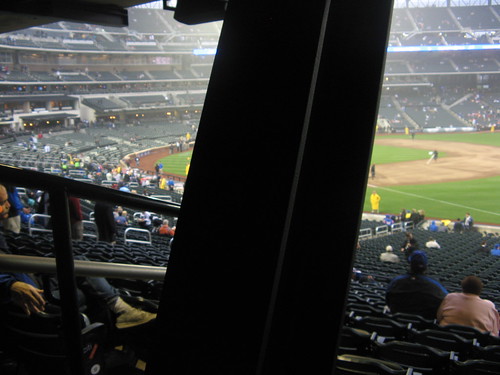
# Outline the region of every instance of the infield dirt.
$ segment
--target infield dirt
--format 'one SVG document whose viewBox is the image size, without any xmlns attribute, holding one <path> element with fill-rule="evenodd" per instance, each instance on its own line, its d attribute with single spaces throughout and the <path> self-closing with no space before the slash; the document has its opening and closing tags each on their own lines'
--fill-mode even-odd
<svg viewBox="0 0 500 375">
<path fill-rule="evenodd" d="M 376 179 L 369 179 L 368 183 L 372 185 L 383 186 L 411 185 L 458 181 L 490 177 L 500 175 L 500 147 L 465 143 L 439 141 L 394 139 L 376 139 L 376 144 L 397 147 L 421 149 L 430 151 L 436 150 L 441 154 L 446 153 L 446 157 L 439 157 L 437 161 L 428 164 L 426 160 L 420 160 L 376 165 Z"/>
</svg>

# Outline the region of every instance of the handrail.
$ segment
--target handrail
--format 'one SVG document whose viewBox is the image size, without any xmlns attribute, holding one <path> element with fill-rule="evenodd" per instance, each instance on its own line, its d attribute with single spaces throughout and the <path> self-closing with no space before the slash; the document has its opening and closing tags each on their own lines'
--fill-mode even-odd
<svg viewBox="0 0 500 375">
<path fill-rule="evenodd" d="M 75 276 L 100 277 L 123 279 L 148 280 L 163 281 L 167 268 L 154 266 L 135 265 L 89 261 L 85 260 L 75 260 Z M 36 272 L 54 274 L 56 273 L 56 260 L 53 258 L 4 254 L 0 254 L 0 271 L 17 272 Z"/>
<path fill-rule="evenodd" d="M 48 174 L 41 172 L 0 164 L 1 183 L 41 190 L 48 192 L 50 197 L 57 197 L 50 202 L 54 210 L 52 217 L 54 226 L 53 230 L 56 271 L 60 286 L 61 298 L 64 303 L 61 306 L 63 320 L 62 329 L 70 358 L 72 374 L 83 375 L 83 351 L 81 337 L 80 317 L 76 295 L 75 270 L 75 261 L 73 257 L 72 243 L 70 237 L 69 196 L 91 200 L 117 204 L 135 209 L 153 211 L 178 216 L 180 205 L 175 203 L 160 201 L 135 194 L 112 189 L 67 178 Z"/>
<path fill-rule="evenodd" d="M 28 222 L 28 232 L 30 236 L 36 231 L 37 232 L 52 232 L 52 229 L 42 228 L 36 227 L 32 225 L 34 225 L 37 218 L 51 219 L 50 218 L 52 217 L 50 215 L 42 214 L 33 214 L 30 218 Z"/>
<path fill-rule="evenodd" d="M 131 227 L 128 227 L 124 232 L 124 241 L 126 244 L 129 243 L 136 243 L 152 245 L 152 236 L 150 231 L 149 230 Z M 127 238 L 127 234 L 130 232 L 135 232 L 146 233 L 149 239 L 148 241 L 144 240 L 140 240 L 130 239 Z"/>
<path fill-rule="evenodd" d="M 83 237 L 92 238 L 98 241 L 98 236 L 97 234 L 87 233 L 85 231 L 85 226 L 89 226 L 93 228 L 94 232 L 94 233 L 98 233 L 97 226 L 95 222 L 96 221 L 86 220 L 82 220 L 83 226 Z"/>
<path fill-rule="evenodd" d="M 391 225 L 391 232 L 393 233 L 402 232 L 404 229 L 402 223 L 395 223 Z"/>
<path fill-rule="evenodd" d="M 173 202 L 172 196 L 170 195 L 151 195 L 150 197 L 154 199 L 160 200 L 166 202 Z"/>
<path fill-rule="evenodd" d="M 370 228 L 363 228 L 365 229 L 360 229 L 359 234 L 359 239 L 370 238 L 372 235 L 372 229 Z"/>
</svg>

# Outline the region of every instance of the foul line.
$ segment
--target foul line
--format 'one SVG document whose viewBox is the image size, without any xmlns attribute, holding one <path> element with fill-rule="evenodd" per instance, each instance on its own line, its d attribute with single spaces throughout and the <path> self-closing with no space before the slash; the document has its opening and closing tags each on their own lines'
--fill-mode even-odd
<svg viewBox="0 0 500 375">
<path fill-rule="evenodd" d="M 500 216 L 500 213 L 492 212 L 468 206 L 458 204 L 442 200 L 440 200 L 419 195 L 411 193 L 403 192 L 399 191 L 389 188 L 379 186 L 368 184 L 368 186 L 372 188 L 376 188 L 379 190 L 384 190 L 405 195 L 436 202 L 449 205 L 480 212 L 498 216 Z"/>
</svg>

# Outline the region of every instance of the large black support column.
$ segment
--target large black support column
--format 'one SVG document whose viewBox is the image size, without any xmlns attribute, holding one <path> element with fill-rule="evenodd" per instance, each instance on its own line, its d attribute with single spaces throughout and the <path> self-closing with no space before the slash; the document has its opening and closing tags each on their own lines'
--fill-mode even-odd
<svg viewBox="0 0 500 375">
<path fill-rule="evenodd" d="M 249 0 L 229 2 L 195 147 L 163 293 L 152 356 L 148 363 L 147 374 L 329 374 L 333 369 L 338 330 L 341 324 L 364 195 L 375 122 L 392 2 L 387 0 L 358 3 L 350 1 L 271 1 L 259 4 Z"/>
</svg>

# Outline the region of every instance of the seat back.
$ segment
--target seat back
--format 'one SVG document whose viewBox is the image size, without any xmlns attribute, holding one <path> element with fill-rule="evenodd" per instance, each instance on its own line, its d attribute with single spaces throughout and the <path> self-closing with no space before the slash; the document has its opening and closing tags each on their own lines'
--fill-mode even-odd
<svg viewBox="0 0 500 375">
<path fill-rule="evenodd" d="M 347 326 L 343 326 L 340 333 L 340 340 L 339 345 L 337 351 L 340 354 L 344 354 L 367 355 L 371 350 L 372 341 L 376 338 L 376 334 L 372 334 L 366 331 Z"/>
<path fill-rule="evenodd" d="M 400 323 L 387 317 L 384 318 L 380 317 L 376 317 L 366 316 L 366 317 L 359 319 L 353 321 L 352 325 L 357 328 L 365 330 L 369 332 L 376 332 L 379 336 L 383 336 L 387 340 L 406 340 L 411 325 Z"/>
<path fill-rule="evenodd" d="M 490 346 L 482 347 L 475 347 L 474 349 L 473 358 L 475 359 L 479 359 L 491 361 L 498 362 L 500 363 L 500 345 L 488 345 Z"/>
<path fill-rule="evenodd" d="M 9 348 L 19 363 L 27 369 L 28 373 L 34 373 L 60 375 L 70 374 L 70 358 L 67 352 L 67 348 L 61 328 L 61 315 L 43 312 L 32 314 L 28 316 L 22 312 L 13 309 L 5 312 L 3 322 L 6 338 L 10 344 Z M 101 323 L 93 323 L 83 328 L 81 332 L 83 347 L 83 361 L 85 374 L 99 375 L 105 373 L 104 358 L 105 325 Z"/>
<path fill-rule="evenodd" d="M 433 329 L 438 327 L 435 320 L 427 319 L 419 315 L 414 314 L 402 313 L 396 313 L 390 315 L 391 319 L 395 320 L 400 323 L 404 323 L 406 324 L 411 323 L 412 327 L 413 328 L 418 330 Z"/>
<path fill-rule="evenodd" d="M 363 356 L 345 354 L 337 356 L 335 367 L 335 374 L 338 375 L 364 374 L 383 375 L 411 375 L 414 371 L 411 369 L 406 369 L 396 363 Z"/>
<path fill-rule="evenodd" d="M 486 347 L 489 343 L 489 335 L 482 332 L 477 329 L 472 327 L 455 324 L 451 324 L 444 326 L 440 326 L 439 329 L 449 332 L 451 332 L 470 340 L 476 339 L 479 344 Z"/>
<path fill-rule="evenodd" d="M 425 345 L 415 343 L 399 341 L 391 341 L 386 343 L 382 343 L 374 342 L 374 355 L 380 359 L 395 362 L 406 368 L 413 368 L 414 371 L 424 374 L 443 374 L 448 372 L 450 362 L 453 356 L 453 352 L 442 351 Z"/>
<path fill-rule="evenodd" d="M 450 373 L 454 375 L 495 375 L 499 374 L 500 364 L 497 362 L 488 361 L 484 360 L 466 360 L 468 361 L 461 362 L 457 361 L 452 363 Z"/>
<path fill-rule="evenodd" d="M 428 329 L 430 330 L 418 331 L 411 331 L 411 337 L 412 341 L 421 344 L 429 346 L 446 351 L 452 351 L 458 354 L 460 359 L 465 359 L 469 357 L 477 343 L 475 339 L 473 340 L 464 338 L 454 333 L 441 330 L 436 330 Z"/>
</svg>

